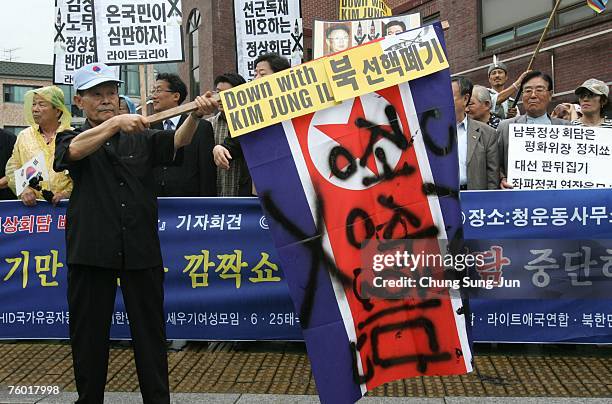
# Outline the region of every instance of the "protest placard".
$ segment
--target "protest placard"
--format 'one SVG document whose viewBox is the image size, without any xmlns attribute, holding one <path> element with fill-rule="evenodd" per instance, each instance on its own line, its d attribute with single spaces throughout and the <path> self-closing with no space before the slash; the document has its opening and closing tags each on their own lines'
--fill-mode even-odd
<svg viewBox="0 0 612 404">
<path fill-rule="evenodd" d="M 238 73 L 247 79 L 252 79 L 254 75 L 254 61 L 259 55 L 267 53 L 275 53 L 290 60 L 292 66 L 298 65 L 302 62 L 303 50 L 303 34 L 301 14 L 301 2 L 297 0 L 293 1 L 283 0 L 262 1 L 246 0 L 234 0 L 234 6 L 236 37 L 236 49 L 238 69 Z"/>
<path fill-rule="evenodd" d="M 608 188 L 612 188 L 612 179 L 610 175 L 612 142 L 612 129 L 606 128 L 574 126 L 513 124 L 509 127 L 508 170 L 508 181 L 514 188 L 521 189 Z"/>
<path fill-rule="evenodd" d="M 93 13 L 93 0 L 56 0 L 55 5 L 54 60 L 54 84 L 62 84 L 71 85 L 74 71 L 85 65 L 96 61 Z"/>
<path fill-rule="evenodd" d="M 181 0 L 96 0 L 94 3 L 96 50 L 98 61 L 109 64 L 140 64 L 184 61 L 183 45 Z"/>
<path fill-rule="evenodd" d="M 235 137 L 267 126 L 329 107 L 341 101 L 424 76 L 448 68 L 448 62 L 432 25 L 390 37 L 353 49 L 282 71 L 245 85 L 230 89 L 221 93 L 231 135 Z"/>
<path fill-rule="evenodd" d="M 340 0 L 339 9 L 339 15 L 341 20 L 353 20 L 358 19 L 373 18 L 392 15 L 392 10 L 386 3 L 384 0 Z"/>
<path fill-rule="evenodd" d="M 431 74 L 449 67 L 448 62 L 433 26 L 427 26 L 422 28 L 409 31 L 396 35 L 386 37 L 381 40 L 326 57 L 324 61 L 336 102 L 341 101 Z"/>
<path fill-rule="evenodd" d="M 361 45 L 388 35 L 392 35 L 421 26 L 420 14 L 415 14 L 401 15 L 392 17 L 346 21 L 331 21 L 315 20 L 312 40 L 313 42 L 313 57 L 317 58 L 347 49 L 351 47 Z"/>
<path fill-rule="evenodd" d="M 277 73 L 221 93 L 228 124 L 234 137 L 298 116 L 313 112 L 335 104 L 323 62 L 323 60 L 318 60 L 286 70 Z"/>
</svg>

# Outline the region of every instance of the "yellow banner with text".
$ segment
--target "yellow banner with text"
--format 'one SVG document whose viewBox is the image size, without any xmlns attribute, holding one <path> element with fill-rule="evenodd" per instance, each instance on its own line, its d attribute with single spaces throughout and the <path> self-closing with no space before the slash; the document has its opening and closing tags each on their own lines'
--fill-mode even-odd
<svg viewBox="0 0 612 404">
<path fill-rule="evenodd" d="M 225 91 L 221 92 L 222 101 L 231 136 L 236 137 L 277 123 L 324 109 L 343 101 L 437 72 L 449 67 L 447 59 L 438 37 L 442 32 L 440 26 L 438 35 L 434 26 L 427 26 L 392 36 L 291 68 Z"/>
<path fill-rule="evenodd" d="M 368 19 L 388 16 L 392 16 L 392 10 L 386 3 L 384 0 L 340 0 L 339 9 L 339 20 L 347 20 Z"/>
</svg>

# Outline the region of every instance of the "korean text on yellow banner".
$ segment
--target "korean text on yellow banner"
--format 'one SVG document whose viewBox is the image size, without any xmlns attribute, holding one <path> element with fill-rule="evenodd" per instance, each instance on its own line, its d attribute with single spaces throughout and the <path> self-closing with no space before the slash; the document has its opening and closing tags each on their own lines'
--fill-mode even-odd
<svg viewBox="0 0 612 404">
<path fill-rule="evenodd" d="M 340 101 L 346 100 L 431 74 L 449 67 L 443 48 L 439 41 L 433 26 L 427 26 L 422 28 L 409 31 L 342 52 L 323 59 L 335 100 Z"/>
<path fill-rule="evenodd" d="M 351 20 L 375 18 L 387 16 L 391 16 L 392 12 L 390 8 L 384 0 L 340 0 L 339 15 L 339 20 Z"/>
<path fill-rule="evenodd" d="M 322 59 L 303 64 L 222 92 L 221 95 L 231 136 L 236 137 L 267 126 L 323 109 L 336 104 L 333 97 Z"/>
</svg>

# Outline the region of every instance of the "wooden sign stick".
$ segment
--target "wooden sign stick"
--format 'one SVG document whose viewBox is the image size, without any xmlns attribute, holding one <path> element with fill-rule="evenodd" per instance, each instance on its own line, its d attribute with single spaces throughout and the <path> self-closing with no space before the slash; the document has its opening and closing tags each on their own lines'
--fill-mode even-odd
<svg viewBox="0 0 612 404">
<path fill-rule="evenodd" d="M 542 45 L 545 37 L 551 25 L 554 16 L 560 4 L 561 0 L 557 0 L 554 6 L 546 25 L 533 54 L 526 70 L 530 70 L 531 69 L 536 57 L 537 56 Z M 515 108 L 522 94 L 522 86 L 518 91 L 516 95 L 513 103 L 511 108 Z"/>
<path fill-rule="evenodd" d="M 147 116 L 147 109 L 146 100 L 147 96 L 146 79 L 145 65 L 140 64 L 139 67 L 139 79 L 140 93 L 141 113 L 143 116 Z"/>
<path fill-rule="evenodd" d="M 164 111 L 147 116 L 146 117 L 149 124 L 154 124 L 176 116 L 188 113 L 197 110 L 197 104 L 193 101 Z"/>
</svg>

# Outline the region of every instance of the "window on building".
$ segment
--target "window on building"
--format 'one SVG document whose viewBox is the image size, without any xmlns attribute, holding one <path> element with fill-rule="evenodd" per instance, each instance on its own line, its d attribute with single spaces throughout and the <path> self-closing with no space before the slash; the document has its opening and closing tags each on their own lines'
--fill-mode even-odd
<svg viewBox="0 0 612 404">
<path fill-rule="evenodd" d="M 423 17 L 421 24 L 424 25 L 425 25 L 440 21 L 440 13 L 438 12 L 436 13 L 435 13 L 425 17 Z"/>
<path fill-rule="evenodd" d="M 485 50 L 508 44 L 526 37 L 539 34 L 543 31 L 554 6 L 556 0 L 531 0 L 527 2 L 522 2 L 519 8 L 515 2 L 504 0 L 481 0 L 481 7 L 480 11 L 481 27 L 482 49 Z M 598 14 L 589 8 L 585 0 L 562 0 L 553 21 L 552 29 L 557 28 L 594 17 Z"/>
<path fill-rule="evenodd" d="M 136 98 L 140 97 L 140 80 L 139 69 L 138 65 L 122 65 L 120 71 L 123 82 L 120 86 L 120 94 L 136 97 Z"/>
<path fill-rule="evenodd" d="M 190 69 L 190 99 L 193 100 L 196 96 L 200 94 L 200 85 L 199 62 L 199 30 L 201 19 L 200 13 L 198 9 L 194 9 L 191 13 L 188 22 L 189 53 Z"/>
<path fill-rule="evenodd" d="M 21 131 L 27 128 L 26 126 L 13 126 L 5 125 L 4 128 L 4 130 L 15 135 L 19 134 Z"/>
<path fill-rule="evenodd" d="M 4 84 L 4 102 L 9 103 L 23 103 L 25 94 L 29 91 L 40 87 L 42 86 L 30 86 L 18 85 Z"/>
</svg>

